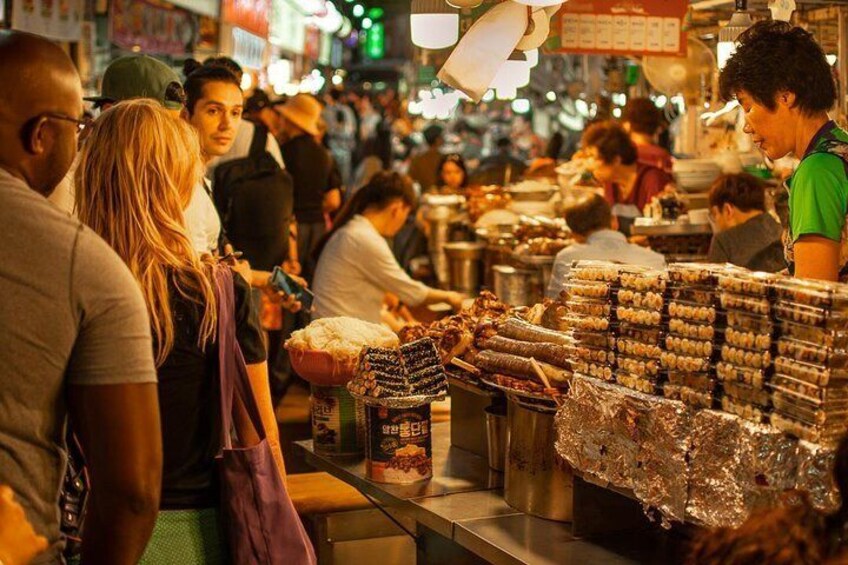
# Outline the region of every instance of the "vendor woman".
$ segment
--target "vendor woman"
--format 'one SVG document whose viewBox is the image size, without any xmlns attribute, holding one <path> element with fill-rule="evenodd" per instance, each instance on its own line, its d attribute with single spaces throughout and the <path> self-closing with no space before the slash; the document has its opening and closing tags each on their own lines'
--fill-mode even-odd
<svg viewBox="0 0 848 565">
<path fill-rule="evenodd" d="M 584 133 L 582 139 L 582 153 L 589 158 L 590 169 L 595 179 L 605 186 L 605 195 L 619 224 L 619 229 L 626 235 L 630 235 L 630 229 L 636 218 L 642 216 L 645 206 L 668 186 L 673 184 L 673 177 L 657 166 L 639 162 L 637 148 L 626 131 L 620 126 L 612 122 L 602 122 L 591 125 Z"/>
<path fill-rule="evenodd" d="M 754 144 L 772 161 L 792 153 L 802 161 L 787 183 L 789 194 L 789 215 L 785 222 L 784 245 L 791 273 L 799 277 L 835 281 L 848 276 L 848 254 L 844 253 L 846 214 L 848 207 L 848 179 L 845 160 L 839 154 L 848 152 L 848 134 L 830 120 L 827 113 L 836 101 L 836 89 L 833 74 L 822 49 L 809 32 L 780 21 L 763 21 L 755 24 L 739 37 L 737 49 L 721 73 L 720 86 L 723 99 L 737 99 L 746 117 L 745 131 L 752 136 Z"/>
<path fill-rule="evenodd" d="M 368 184 L 357 192 L 341 211 L 332 230 L 316 251 L 319 256 L 313 284 L 315 297 L 314 318 L 346 316 L 380 324 L 382 307 L 386 293 L 394 294 L 409 306 L 446 302 L 459 311 L 463 298 L 462 294 L 434 289 L 412 279 L 397 262 L 385 238 L 393 237 L 403 226 L 417 200 L 410 180 L 396 173 L 381 172 L 376 174 Z"/>
</svg>

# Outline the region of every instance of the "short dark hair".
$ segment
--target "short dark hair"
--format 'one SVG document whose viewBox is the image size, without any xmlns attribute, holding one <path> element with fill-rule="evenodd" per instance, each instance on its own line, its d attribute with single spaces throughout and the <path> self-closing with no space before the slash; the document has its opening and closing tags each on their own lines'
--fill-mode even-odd
<svg viewBox="0 0 848 565">
<path fill-rule="evenodd" d="M 227 69 L 236 77 L 239 82 L 241 82 L 244 73 L 243 69 L 236 61 L 231 58 L 223 56 L 218 57 L 212 57 L 205 60 L 203 65 L 207 67 L 215 67 Z"/>
<path fill-rule="evenodd" d="M 206 84 L 214 82 L 220 82 L 233 85 L 241 90 L 240 81 L 227 69 L 220 67 L 203 66 L 190 73 L 185 81 L 186 103 L 186 107 L 189 114 L 193 114 L 195 106 L 199 100 L 203 97 L 203 90 Z"/>
<path fill-rule="evenodd" d="M 437 142 L 443 140 L 444 128 L 437 124 L 433 124 L 423 129 L 423 135 L 428 146 L 432 146 Z"/>
<path fill-rule="evenodd" d="M 720 208 L 727 202 L 743 212 L 748 212 L 754 210 L 765 211 L 765 183 L 753 175 L 745 173 L 721 175 L 712 185 L 709 192 L 709 206 Z"/>
<path fill-rule="evenodd" d="M 728 61 L 720 76 L 720 90 L 723 100 L 733 100 L 741 90 L 749 93 L 756 102 L 773 111 L 776 107 L 776 98 L 781 91 L 792 92 L 795 96 L 795 105 L 805 115 L 829 110 L 836 101 L 836 85 L 832 70 L 821 47 L 809 32 L 786 22 L 769 20 L 757 22 L 739 37 L 737 49 Z"/>
<path fill-rule="evenodd" d="M 578 235 L 585 237 L 596 231 L 603 229 L 609 229 L 612 224 L 612 217 L 611 208 L 608 202 L 602 196 L 593 193 L 591 196 L 579 203 L 566 209 L 565 214 L 565 221 L 571 231 Z"/>
<path fill-rule="evenodd" d="M 601 159 L 608 164 L 612 164 L 616 157 L 620 157 L 623 165 L 630 165 L 636 162 L 638 157 L 637 148 L 626 131 L 621 126 L 609 121 L 592 124 L 584 133 L 582 137 L 582 143 L 584 147 L 595 147 Z"/>
<path fill-rule="evenodd" d="M 633 98 L 628 101 L 623 111 L 621 121 L 629 123 L 632 131 L 638 133 L 646 135 L 655 135 L 663 123 L 663 117 L 661 112 L 649 98 Z"/>
</svg>

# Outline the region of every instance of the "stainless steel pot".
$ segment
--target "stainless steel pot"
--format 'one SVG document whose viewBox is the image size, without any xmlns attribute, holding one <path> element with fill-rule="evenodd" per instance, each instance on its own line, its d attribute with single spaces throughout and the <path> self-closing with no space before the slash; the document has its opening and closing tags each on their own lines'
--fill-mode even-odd
<svg viewBox="0 0 848 565">
<path fill-rule="evenodd" d="M 508 429 L 504 494 L 505 501 L 514 508 L 525 513 L 556 521 L 571 521 L 573 514 L 573 476 L 571 468 L 556 454 L 555 447 L 554 412 L 542 410 L 510 397 L 507 420 Z"/>
<path fill-rule="evenodd" d="M 543 289 L 539 271 L 516 268 L 508 265 L 494 265 L 493 270 L 494 292 L 502 301 L 513 306 L 531 306 L 543 300 Z"/>
<path fill-rule="evenodd" d="M 508 433 L 506 407 L 502 405 L 493 406 L 486 407 L 485 412 L 487 431 L 487 439 L 489 467 L 493 470 L 500 472 L 504 472 L 505 468 L 507 439 Z"/>
<path fill-rule="evenodd" d="M 472 295 L 476 295 L 480 291 L 483 253 L 486 244 L 475 242 L 453 242 L 444 244 L 443 248 L 449 263 L 449 272 L 450 288 L 457 291 Z"/>
</svg>

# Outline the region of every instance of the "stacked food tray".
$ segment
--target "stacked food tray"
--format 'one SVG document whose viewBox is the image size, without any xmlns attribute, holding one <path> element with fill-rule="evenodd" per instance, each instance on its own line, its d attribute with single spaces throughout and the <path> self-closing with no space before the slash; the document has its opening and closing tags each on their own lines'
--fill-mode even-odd
<svg viewBox="0 0 848 565">
<path fill-rule="evenodd" d="M 818 443 L 833 443 L 843 435 L 848 424 L 848 328 L 848 291 L 844 285 L 794 279 L 782 279 L 774 284 L 776 294 L 775 315 L 780 322 L 781 336 L 777 342 L 777 356 L 774 362 L 775 373 L 771 385 L 773 396 L 774 412 L 771 416 L 772 425 L 799 438 Z"/>
<path fill-rule="evenodd" d="M 625 267 L 620 272 L 620 287 L 617 293 L 617 324 L 615 337 L 617 361 L 615 376 L 617 382 L 623 386 L 648 394 L 659 394 L 665 379 L 665 373 L 662 369 L 661 358 L 664 350 L 663 343 L 667 331 L 666 298 L 667 277 L 664 271 Z"/>
<path fill-rule="evenodd" d="M 613 380 L 616 363 L 614 326 L 616 304 L 615 300 L 620 284 L 619 276 L 620 266 L 602 261 L 579 261 L 573 265 L 569 274 L 569 280 L 562 295 L 567 311 L 563 324 L 573 339 L 574 347 L 571 363 L 573 372 L 608 381 Z"/>
<path fill-rule="evenodd" d="M 698 408 L 711 408 L 717 403 L 718 389 L 713 365 L 717 349 L 723 342 L 724 319 L 716 292 L 717 276 L 722 267 L 714 265 L 675 263 L 668 266 L 668 333 L 665 339 L 665 349 L 661 358 L 662 367 L 667 371 L 668 382 L 664 388 L 664 395 Z"/>
<path fill-rule="evenodd" d="M 716 363 L 716 371 L 723 388 L 722 408 L 745 419 L 759 423 L 766 422 L 772 405 L 767 385 L 770 380 L 773 363 L 773 350 L 777 329 L 772 313 L 772 287 L 775 277 L 769 274 L 752 272 L 730 267 L 718 275 L 721 304 L 726 316 L 725 344 L 721 346 L 719 358 Z"/>
</svg>

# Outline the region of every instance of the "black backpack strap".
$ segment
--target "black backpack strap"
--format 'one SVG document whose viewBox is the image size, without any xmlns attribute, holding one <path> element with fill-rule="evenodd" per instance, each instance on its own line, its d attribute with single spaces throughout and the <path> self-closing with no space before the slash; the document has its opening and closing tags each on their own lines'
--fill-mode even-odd
<svg viewBox="0 0 848 565">
<path fill-rule="evenodd" d="M 255 129 L 248 156 L 252 159 L 261 157 L 266 151 L 268 135 L 268 128 L 263 124 L 255 123 Z"/>
</svg>

